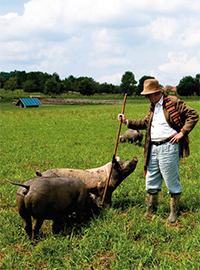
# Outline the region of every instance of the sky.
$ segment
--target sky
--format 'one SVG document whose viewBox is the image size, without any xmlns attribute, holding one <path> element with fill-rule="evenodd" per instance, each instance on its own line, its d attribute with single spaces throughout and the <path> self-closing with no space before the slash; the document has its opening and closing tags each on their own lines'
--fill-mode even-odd
<svg viewBox="0 0 200 270">
<path fill-rule="evenodd" d="M 28 72 L 33 71 L 40 71 L 52 74 L 57 72 L 62 80 L 72 75 L 75 77 L 88 76 L 101 83 L 111 83 L 118 86 L 125 71 L 131 71 L 135 76 L 137 83 L 143 75 L 156 77 L 163 86 L 169 85 L 177 86 L 182 78 L 189 75 L 195 77 L 200 71 L 200 7 L 199 0 L 107 0 L 0 0 L 0 71 L 9 72 L 15 70 Z"/>
</svg>

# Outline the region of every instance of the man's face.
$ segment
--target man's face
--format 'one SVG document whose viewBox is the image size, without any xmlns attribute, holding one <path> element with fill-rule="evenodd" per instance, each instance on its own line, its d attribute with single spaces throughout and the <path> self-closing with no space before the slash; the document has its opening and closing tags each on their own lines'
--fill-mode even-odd
<svg viewBox="0 0 200 270">
<path fill-rule="evenodd" d="M 150 102 L 156 104 L 160 99 L 162 95 L 162 93 L 155 93 L 153 94 L 145 95 L 145 97 L 149 99 Z"/>
</svg>

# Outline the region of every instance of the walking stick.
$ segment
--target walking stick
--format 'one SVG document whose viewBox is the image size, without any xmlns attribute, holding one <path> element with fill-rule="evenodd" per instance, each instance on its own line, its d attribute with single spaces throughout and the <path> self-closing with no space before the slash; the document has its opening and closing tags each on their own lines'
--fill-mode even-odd
<svg viewBox="0 0 200 270">
<path fill-rule="evenodd" d="M 102 199 L 102 205 L 103 205 L 107 189 L 111 176 L 114 163 L 115 163 L 115 157 L 117 149 L 119 137 L 121 129 L 122 122 L 120 120 L 119 125 L 119 126 L 116 140 L 115 145 L 112 161 L 109 174 L 107 179 L 105 187 L 104 192 Z M 127 94 L 125 94 L 123 104 L 122 110 L 122 114 L 124 114 L 125 106 L 126 102 Z"/>
</svg>

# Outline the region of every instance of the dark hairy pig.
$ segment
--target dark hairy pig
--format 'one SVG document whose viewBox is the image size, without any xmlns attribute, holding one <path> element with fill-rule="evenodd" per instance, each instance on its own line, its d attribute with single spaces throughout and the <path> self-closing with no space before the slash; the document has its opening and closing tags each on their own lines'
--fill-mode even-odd
<svg viewBox="0 0 200 270">
<path fill-rule="evenodd" d="M 81 222 L 85 216 L 89 215 L 98 208 L 96 204 L 95 198 L 93 194 L 89 194 L 88 190 L 85 185 L 80 179 L 74 178 L 59 178 L 52 177 L 48 178 L 40 177 L 36 177 L 26 181 L 22 184 L 13 182 L 7 179 L 4 179 L 15 185 L 20 186 L 17 191 L 16 199 L 19 213 L 22 218 L 23 222 L 23 226 L 30 239 L 36 238 L 42 225 L 44 220 L 49 219 L 53 220 L 53 232 L 58 233 L 60 229 L 60 225 L 61 220 L 69 217 L 69 215 L 75 212 L 77 217 L 77 220 Z M 32 218 L 33 216 L 33 227 L 32 224 Z"/>
<path fill-rule="evenodd" d="M 134 141 L 135 145 L 138 140 L 139 142 L 139 144 L 140 146 L 143 139 L 143 132 L 140 130 L 136 130 L 128 129 L 128 131 L 127 129 L 123 135 L 119 137 L 119 141 L 121 142 L 125 142 L 129 143 L 129 142 L 133 143 Z"/>
</svg>

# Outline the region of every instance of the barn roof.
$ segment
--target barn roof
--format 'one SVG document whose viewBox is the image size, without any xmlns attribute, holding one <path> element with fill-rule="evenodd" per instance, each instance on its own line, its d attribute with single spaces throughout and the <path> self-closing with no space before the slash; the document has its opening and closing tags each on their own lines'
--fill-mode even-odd
<svg viewBox="0 0 200 270">
<path fill-rule="evenodd" d="M 165 86 L 164 89 L 166 92 L 168 90 L 173 91 L 177 91 L 177 87 L 175 86 Z"/>
<path fill-rule="evenodd" d="M 42 105 L 38 99 L 36 98 L 20 98 L 17 103 L 16 105 L 20 105 L 18 104 L 23 103 L 24 106 L 29 107 L 41 106 Z"/>
</svg>

